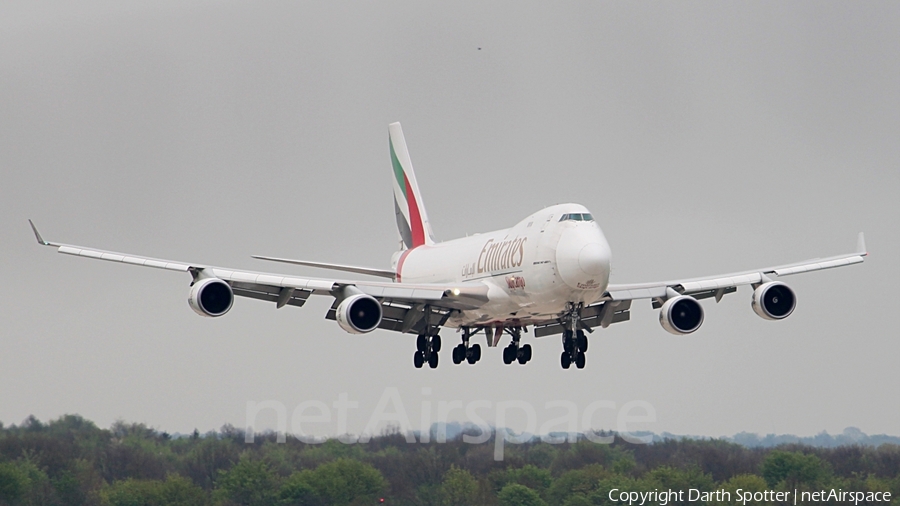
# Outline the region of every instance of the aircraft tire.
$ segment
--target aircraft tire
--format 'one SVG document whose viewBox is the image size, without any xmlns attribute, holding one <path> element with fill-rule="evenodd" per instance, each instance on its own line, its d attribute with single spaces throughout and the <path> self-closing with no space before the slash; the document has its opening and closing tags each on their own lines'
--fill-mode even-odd
<svg viewBox="0 0 900 506">
<path fill-rule="evenodd" d="M 453 348 L 452 357 L 453 363 L 457 365 L 461 363 L 465 358 L 465 354 L 466 354 L 464 346 L 461 344 Z"/>
<path fill-rule="evenodd" d="M 432 338 L 432 350 L 435 352 L 439 352 L 441 349 L 441 340 L 440 336 L 436 334 Z"/>
<path fill-rule="evenodd" d="M 420 334 L 417 338 L 416 343 L 417 349 L 418 351 L 423 353 L 426 349 L 427 345 L 427 340 L 425 336 Z"/>
<path fill-rule="evenodd" d="M 509 346 L 503 349 L 503 358 L 504 364 L 509 365 L 515 360 L 515 349 Z"/>
<path fill-rule="evenodd" d="M 532 357 L 532 348 L 530 344 L 527 344 L 522 347 L 523 354 L 525 358 L 526 363 L 530 361 Z"/>
<path fill-rule="evenodd" d="M 481 348 L 479 344 L 474 344 L 470 349 L 472 358 L 468 363 L 473 364 L 479 361 L 481 357 Z"/>
<path fill-rule="evenodd" d="M 578 369 L 582 369 L 585 367 L 586 361 L 586 357 L 584 352 L 578 352 L 577 356 L 576 357 L 576 366 Z"/>
<path fill-rule="evenodd" d="M 417 351 L 414 354 L 414 364 L 417 369 L 422 368 L 424 364 L 424 357 L 422 353 L 423 352 Z"/>
<path fill-rule="evenodd" d="M 561 365 L 563 369 L 569 369 L 569 368 L 571 364 L 571 358 L 568 352 L 564 351 L 563 350 L 561 357 Z"/>
<path fill-rule="evenodd" d="M 578 350 L 585 353 L 588 349 L 588 341 L 586 336 L 583 331 L 579 330 L 577 334 L 577 344 Z"/>
<path fill-rule="evenodd" d="M 434 351 L 430 356 L 428 362 L 430 368 L 435 369 L 438 367 L 438 354 Z"/>
</svg>

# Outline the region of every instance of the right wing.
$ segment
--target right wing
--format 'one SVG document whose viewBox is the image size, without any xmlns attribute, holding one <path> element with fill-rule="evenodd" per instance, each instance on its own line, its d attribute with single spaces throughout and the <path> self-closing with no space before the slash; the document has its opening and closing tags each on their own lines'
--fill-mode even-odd
<svg viewBox="0 0 900 506">
<path fill-rule="evenodd" d="M 334 310 L 349 287 L 376 298 L 382 305 L 383 318 L 379 328 L 404 332 L 414 332 L 428 325 L 443 325 L 453 311 L 478 308 L 488 301 L 488 286 L 480 282 L 455 284 L 415 284 L 318 278 L 305 278 L 288 275 L 238 270 L 193 263 L 166 260 L 53 242 L 44 240 L 33 223 L 29 220 L 38 243 L 45 246 L 55 247 L 59 253 L 133 265 L 190 273 L 195 281 L 211 277 L 227 282 L 231 287 L 234 295 L 273 302 L 280 308 L 285 305 L 302 306 L 310 295 L 329 295 L 335 297 L 335 304 L 325 318 L 334 319 Z"/>
<path fill-rule="evenodd" d="M 396 272 L 392 271 L 370 268 L 327 263 L 288 259 L 255 255 L 250 256 L 256 259 L 318 268 L 363 274 L 379 277 L 391 278 L 395 280 L 397 275 Z"/>
</svg>

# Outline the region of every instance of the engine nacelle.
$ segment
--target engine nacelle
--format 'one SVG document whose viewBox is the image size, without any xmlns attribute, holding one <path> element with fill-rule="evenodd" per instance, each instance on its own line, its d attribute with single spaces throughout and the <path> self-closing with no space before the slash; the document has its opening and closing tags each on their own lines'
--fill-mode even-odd
<svg viewBox="0 0 900 506">
<path fill-rule="evenodd" d="M 764 283 L 756 288 L 753 294 L 751 305 L 755 313 L 761 317 L 768 320 L 779 320 L 785 318 L 791 314 L 795 308 L 796 304 L 796 297 L 793 291 L 786 284 L 776 281 Z"/>
<path fill-rule="evenodd" d="M 234 299 L 234 295 L 230 285 L 224 281 L 217 278 L 205 278 L 194 283 L 190 290 L 188 301 L 190 306 L 197 314 L 207 317 L 215 317 L 222 316 L 230 310 L 233 304 Z"/>
<path fill-rule="evenodd" d="M 336 320 L 341 328 L 347 332 L 353 334 L 367 333 L 376 329 L 381 322 L 383 314 L 381 305 L 374 297 L 360 293 L 345 298 L 336 309 Z"/>
<path fill-rule="evenodd" d="M 691 333 L 697 330 L 703 322 L 704 318 L 704 312 L 699 302 L 692 297 L 681 295 L 669 299 L 662 305 L 659 317 L 661 326 L 667 331 L 676 335 L 682 335 Z"/>
</svg>

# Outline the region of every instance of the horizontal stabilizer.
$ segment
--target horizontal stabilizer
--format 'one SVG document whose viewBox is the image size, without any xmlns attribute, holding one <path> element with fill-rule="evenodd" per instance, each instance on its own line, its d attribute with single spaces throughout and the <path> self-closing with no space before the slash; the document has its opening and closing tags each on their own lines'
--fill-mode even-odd
<svg viewBox="0 0 900 506">
<path fill-rule="evenodd" d="M 396 278 L 396 273 L 393 271 L 354 266 L 297 260 L 263 256 L 251 255 L 255 259 L 285 263 L 326 269 L 356 273 L 388 278 L 392 279 Z"/>
</svg>

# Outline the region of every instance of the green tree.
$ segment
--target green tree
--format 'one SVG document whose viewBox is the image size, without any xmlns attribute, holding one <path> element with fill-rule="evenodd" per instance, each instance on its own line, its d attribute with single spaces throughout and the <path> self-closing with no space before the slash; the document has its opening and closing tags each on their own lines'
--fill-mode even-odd
<svg viewBox="0 0 900 506">
<path fill-rule="evenodd" d="M 503 506 L 546 506 L 547 503 L 542 500 L 537 492 L 523 485 L 512 483 L 505 486 L 498 495 L 499 502 Z"/>
<path fill-rule="evenodd" d="M 356 503 L 374 502 L 383 494 L 387 487 L 387 483 L 380 472 L 372 466 L 363 462 L 343 458 L 319 466 L 315 469 L 301 471 L 291 476 L 291 481 L 297 480 L 307 483 L 324 502 L 330 505 L 341 506 Z"/>
<path fill-rule="evenodd" d="M 770 488 L 780 486 L 784 489 L 789 490 L 799 488 L 802 483 L 806 489 L 815 488 L 830 479 L 831 471 L 828 464 L 815 455 L 776 450 L 768 454 L 762 463 L 762 475 Z"/>
<path fill-rule="evenodd" d="M 466 506 L 474 504 L 478 488 L 478 482 L 470 472 L 451 464 L 451 467 L 444 476 L 440 489 L 440 493 L 443 505 L 448 506 Z"/>
<path fill-rule="evenodd" d="M 93 503 L 92 499 L 99 491 L 104 483 L 102 478 L 91 462 L 84 459 L 75 459 L 68 462 L 67 467 L 56 477 L 52 479 L 52 484 L 56 494 L 63 504 L 74 506 Z"/>
<path fill-rule="evenodd" d="M 592 506 L 595 504 L 589 499 L 583 495 L 573 495 L 566 500 L 563 506 Z"/>
<path fill-rule="evenodd" d="M 215 436 L 200 438 L 198 433 L 197 436 L 183 442 L 188 445 L 186 454 L 180 457 L 180 474 L 184 475 L 207 491 L 212 489 L 221 472 L 231 467 L 240 457 L 240 450 L 230 440 L 220 440 Z"/>
<path fill-rule="evenodd" d="M 282 506 L 318 506 L 323 504 L 321 499 L 311 485 L 306 481 L 306 477 L 298 472 L 293 474 L 285 480 L 279 492 L 278 500 L 278 504 Z"/>
<path fill-rule="evenodd" d="M 220 477 L 216 484 L 215 498 L 226 504 L 236 504 L 244 506 L 269 506 L 275 501 L 278 490 L 278 479 L 265 462 L 252 460 L 248 451 L 240 456 L 240 461 L 227 471 L 220 471 Z"/>
<path fill-rule="evenodd" d="M 201 506 L 208 503 L 207 494 L 199 487 L 186 478 L 174 474 L 168 476 L 163 480 L 152 480 L 128 479 L 116 482 L 102 490 L 100 494 L 101 504 L 105 506 Z"/>
<path fill-rule="evenodd" d="M 601 482 L 605 478 L 610 477 L 610 473 L 599 464 L 591 464 L 579 469 L 571 470 L 564 473 L 553 481 L 546 494 L 547 501 L 553 504 L 563 504 L 571 497 L 577 495 L 586 496 L 592 492 Z"/>
<path fill-rule="evenodd" d="M 549 470 L 539 468 L 533 465 L 529 464 L 519 468 L 509 469 L 506 473 L 508 483 L 517 483 L 525 486 L 537 492 L 543 496 L 549 488 L 552 482 L 552 478 Z"/>
<path fill-rule="evenodd" d="M 31 485 L 31 483 L 27 473 L 14 463 L 0 463 L 0 503 L 17 504 L 25 496 Z"/>
<path fill-rule="evenodd" d="M 686 490 L 693 488 L 701 490 L 712 490 L 715 484 L 711 476 L 703 473 L 695 467 L 685 469 L 681 469 L 669 466 L 661 466 L 649 472 L 649 476 L 657 481 L 664 487 L 675 490 Z"/>
</svg>

